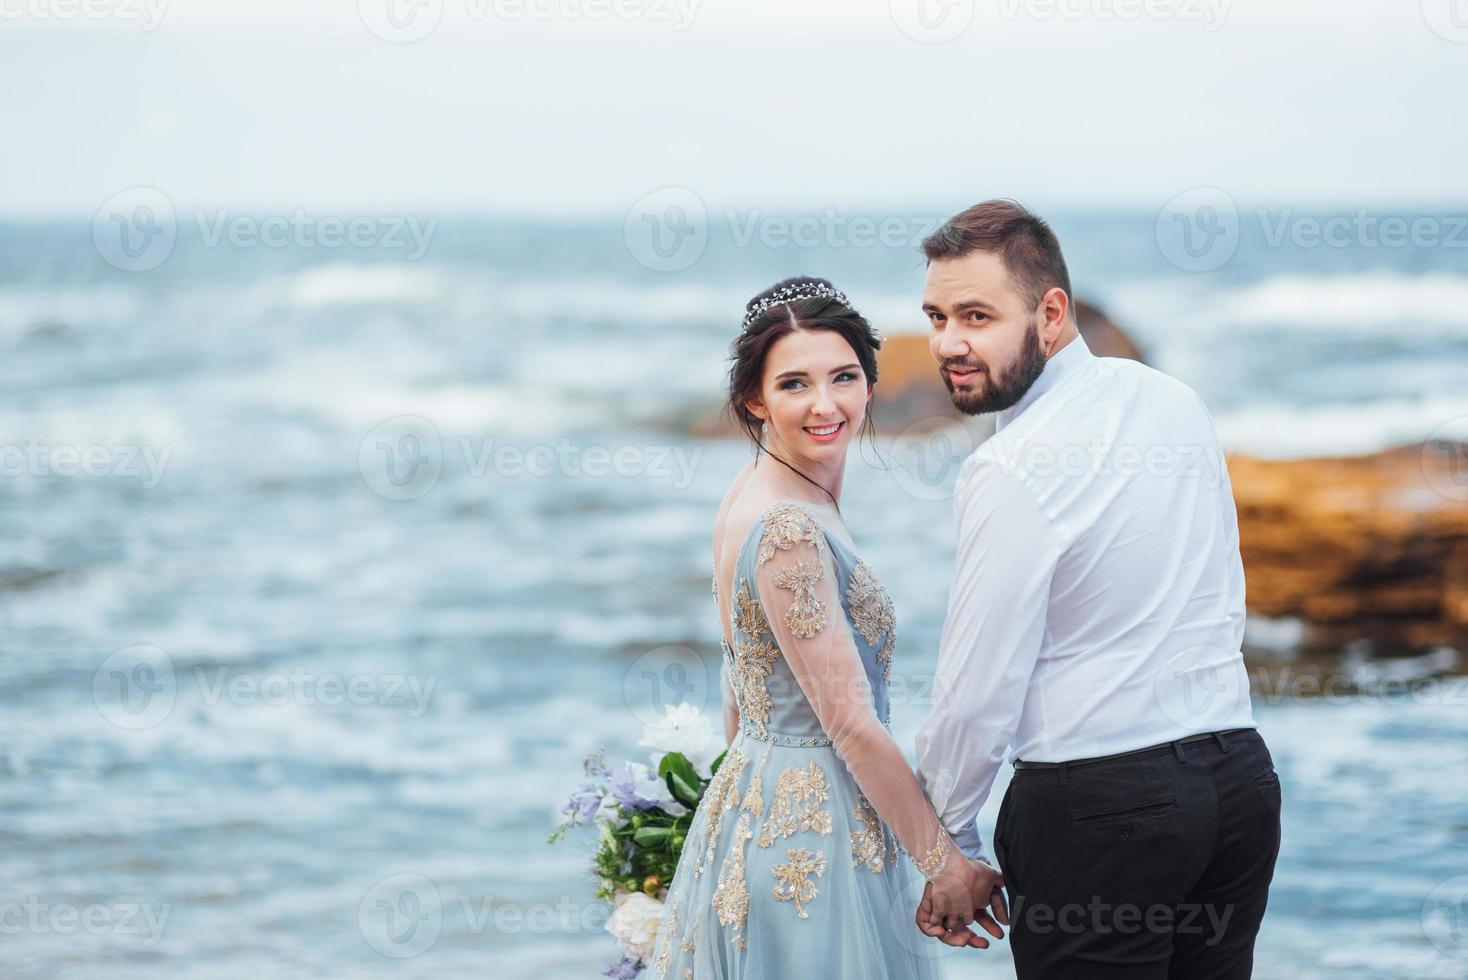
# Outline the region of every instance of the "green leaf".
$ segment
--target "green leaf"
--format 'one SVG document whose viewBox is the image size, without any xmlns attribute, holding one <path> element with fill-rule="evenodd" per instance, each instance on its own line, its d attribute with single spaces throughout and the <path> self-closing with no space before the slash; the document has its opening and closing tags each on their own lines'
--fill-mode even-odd
<svg viewBox="0 0 1468 980">
<path fill-rule="evenodd" d="M 666 779 L 669 790 L 678 801 L 689 807 L 696 807 L 702 795 L 701 782 L 691 762 L 681 753 L 669 752 L 662 759 L 659 765 L 659 774 Z"/>
<path fill-rule="evenodd" d="M 701 789 L 697 788 L 697 779 L 692 786 L 677 772 L 669 773 L 668 780 L 670 788 L 675 798 L 688 807 L 697 808 L 702 795 Z"/>
<path fill-rule="evenodd" d="M 727 754 L 727 749 L 721 753 L 713 762 L 711 766 L 711 775 L 716 774 L 721 766 Z"/>
<path fill-rule="evenodd" d="M 635 832 L 634 839 L 636 843 L 645 847 L 661 846 L 667 841 L 671 832 L 671 828 L 665 827 L 644 827 Z"/>
</svg>

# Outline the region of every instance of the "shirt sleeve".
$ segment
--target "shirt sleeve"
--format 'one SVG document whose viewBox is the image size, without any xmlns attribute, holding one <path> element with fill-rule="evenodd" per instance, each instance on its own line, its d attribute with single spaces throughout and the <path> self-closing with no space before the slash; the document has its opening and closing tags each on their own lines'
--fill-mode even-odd
<svg viewBox="0 0 1468 980">
<path fill-rule="evenodd" d="M 931 880 L 959 863 L 947 860 L 955 849 L 895 740 L 877 719 L 868 679 L 838 593 L 836 571 L 824 533 L 812 517 L 794 504 L 777 506 L 767 513 L 759 545 L 757 590 L 769 627 L 801 690 L 862 793 L 925 877 Z"/>
<path fill-rule="evenodd" d="M 956 491 L 957 547 L 953 581 L 941 637 L 931 712 L 916 736 L 919 780 L 960 849 L 971 858 L 988 861 L 976 822 L 1007 750 L 1011 746 L 1045 632 L 1050 582 L 1062 550 L 1060 537 L 1030 489 L 996 462 L 980 459 L 967 466 Z"/>
</svg>

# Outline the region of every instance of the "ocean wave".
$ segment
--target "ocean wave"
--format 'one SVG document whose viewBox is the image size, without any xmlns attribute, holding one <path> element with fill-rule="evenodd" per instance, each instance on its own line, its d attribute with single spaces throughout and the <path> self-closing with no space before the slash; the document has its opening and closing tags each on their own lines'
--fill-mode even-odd
<svg viewBox="0 0 1468 980">
<path fill-rule="evenodd" d="M 1380 335 L 1389 328 L 1399 336 L 1468 336 L 1468 277 L 1442 273 L 1413 275 L 1381 271 L 1334 275 L 1280 274 L 1244 284 L 1215 284 L 1200 289 L 1196 284 L 1171 281 L 1141 281 L 1123 284 L 1106 292 L 1109 310 L 1124 329 L 1167 343 L 1181 343 L 1177 328 L 1223 330 L 1258 327 L 1343 330 Z"/>
<path fill-rule="evenodd" d="M 1227 449 L 1272 458 L 1289 458 L 1364 454 L 1424 441 L 1435 432 L 1457 438 L 1468 431 L 1468 397 L 1444 395 L 1413 400 L 1376 401 L 1324 406 L 1308 406 L 1280 404 L 1247 407 L 1217 414 L 1216 422 L 1220 438 Z"/>
</svg>

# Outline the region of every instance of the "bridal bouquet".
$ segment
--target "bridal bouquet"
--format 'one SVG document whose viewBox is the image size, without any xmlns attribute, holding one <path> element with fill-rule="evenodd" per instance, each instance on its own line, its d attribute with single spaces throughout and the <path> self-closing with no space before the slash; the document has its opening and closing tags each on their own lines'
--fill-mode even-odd
<svg viewBox="0 0 1468 980">
<path fill-rule="evenodd" d="M 698 708 L 687 704 L 669 708 L 659 723 L 646 726 L 639 745 L 652 749 L 649 765 L 630 761 L 608 767 L 601 749 L 584 761 L 585 780 L 565 805 L 550 842 L 561 840 L 573 827 L 594 826 L 600 834 L 592 865 L 599 883 L 596 897 L 614 905 L 606 929 L 618 939 L 623 955 L 603 971 L 606 976 L 628 980 L 643 971 L 655 948 L 666 895 L 697 806 L 723 759 L 722 743 Z"/>
</svg>

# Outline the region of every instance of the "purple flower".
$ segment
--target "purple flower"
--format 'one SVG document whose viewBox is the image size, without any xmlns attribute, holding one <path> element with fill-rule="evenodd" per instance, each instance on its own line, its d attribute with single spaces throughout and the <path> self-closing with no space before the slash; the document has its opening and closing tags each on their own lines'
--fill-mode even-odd
<svg viewBox="0 0 1468 980">
<path fill-rule="evenodd" d="M 645 798 L 639 791 L 647 791 L 649 781 L 646 775 L 640 774 L 636 765 L 631 763 L 625 763 L 610 770 L 609 777 L 610 792 L 625 809 L 636 810 L 650 810 L 658 805 L 658 801 Z"/>
<path fill-rule="evenodd" d="M 584 783 L 580 789 L 572 795 L 562 811 L 571 815 L 574 823 L 589 823 L 597 813 L 601 805 L 602 795 L 592 783 Z"/>
<path fill-rule="evenodd" d="M 603 971 L 603 975 L 618 980 L 632 980 L 637 977 L 643 968 L 642 962 L 623 955 L 619 961 L 608 963 Z"/>
<path fill-rule="evenodd" d="M 607 779 L 609 774 L 604 759 L 605 749 L 599 749 L 598 751 L 588 756 L 584 762 L 584 771 L 589 778 Z"/>
</svg>

